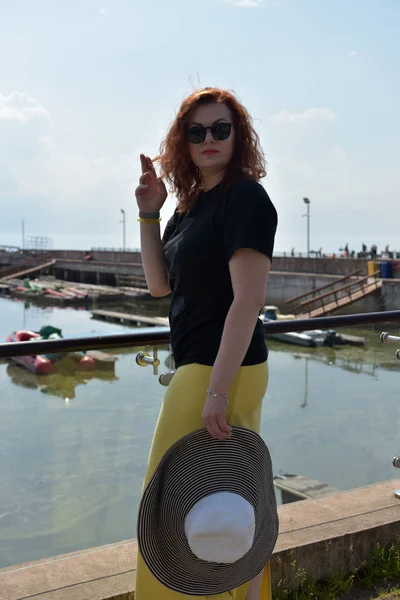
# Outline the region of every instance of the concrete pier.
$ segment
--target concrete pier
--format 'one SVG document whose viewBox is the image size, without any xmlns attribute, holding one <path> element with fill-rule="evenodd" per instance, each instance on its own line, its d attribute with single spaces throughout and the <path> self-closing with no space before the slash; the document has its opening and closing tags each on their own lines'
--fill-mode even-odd
<svg viewBox="0 0 400 600">
<path fill-rule="evenodd" d="M 395 498 L 393 490 L 400 487 L 400 480 L 392 480 L 327 496 L 314 500 L 304 500 L 278 507 L 280 525 L 278 539 L 271 561 L 272 582 L 274 593 L 280 590 L 292 590 L 299 585 L 299 573 L 317 581 L 337 572 L 350 573 L 364 562 L 367 566 L 372 561 L 371 548 L 378 543 L 383 547 L 399 540 L 400 533 L 400 500 Z M 91 598 L 98 600 L 134 600 L 137 545 L 135 540 L 127 540 L 117 543 L 49 558 L 0 570 L 0 600 L 19 600 L 26 598 L 33 600 L 85 600 Z"/>
<path fill-rule="evenodd" d="M 52 275 L 57 278 L 72 282 L 89 283 L 87 284 L 145 289 L 146 285 L 140 251 L 135 251 L 92 250 L 88 253 L 77 250 L 55 250 L 46 253 L 41 259 L 57 261 L 50 267 Z M 266 298 L 267 303 L 277 305 L 285 313 L 285 300 L 336 281 L 345 275 L 359 271 L 360 277 L 368 274 L 368 259 L 277 257 L 273 257 Z M 393 268 L 393 279 L 382 279 L 382 288 L 372 295 L 362 299 L 343 309 L 344 313 L 389 310 L 396 310 L 400 304 L 400 259 L 391 260 Z M 379 259 L 374 263 L 379 270 Z M 341 314 L 339 309 L 335 314 Z"/>
</svg>

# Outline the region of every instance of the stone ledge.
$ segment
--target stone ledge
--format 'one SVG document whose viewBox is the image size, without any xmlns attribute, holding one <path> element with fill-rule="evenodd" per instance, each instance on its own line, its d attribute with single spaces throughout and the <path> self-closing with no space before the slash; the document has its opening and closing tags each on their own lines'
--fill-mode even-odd
<svg viewBox="0 0 400 600">
<path fill-rule="evenodd" d="M 116 600 L 133 600 L 134 594 L 137 545 L 132 539 L 119 543 L 58 556 L 7 568 L 0 571 L 0 600 L 104 600 L 112 598 Z"/>
<path fill-rule="evenodd" d="M 299 574 L 305 572 L 315 579 L 321 579 L 333 571 L 353 569 L 369 558 L 371 545 L 377 542 L 384 546 L 400 538 L 400 501 L 394 497 L 394 489 L 400 488 L 400 480 L 393 480 L 313 500 L 304 500 L 279 507 L 280 532 L 272 560 L 273 587 L 293 588 L 297 585 Z M 137 546 L 134 540 L 127 541 L 23 564 L 0 570 L 0 600 L 133 600 L 134 595 Z"/>
</svg>

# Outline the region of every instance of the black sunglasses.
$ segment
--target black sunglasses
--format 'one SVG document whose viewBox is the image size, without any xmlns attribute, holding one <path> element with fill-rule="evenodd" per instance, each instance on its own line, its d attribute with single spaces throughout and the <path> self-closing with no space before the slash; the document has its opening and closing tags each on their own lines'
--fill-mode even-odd
<svg viewBox="0 0 400 600">
<path fill-rule="evenodd" d="M 189 142 L 194 144 L 198 144 L 202 143 L 206 138 L 207 132 L 209 129 L 211 133 L 214 140 L 218 141 L 222 141 L 228 139 L 231 133 L 232 123 L 222 122 L 218 122 L 209 127 L 205 127 L 201 125 L 193 125 L 186 130 L 186 136 Z"/>
</svg>

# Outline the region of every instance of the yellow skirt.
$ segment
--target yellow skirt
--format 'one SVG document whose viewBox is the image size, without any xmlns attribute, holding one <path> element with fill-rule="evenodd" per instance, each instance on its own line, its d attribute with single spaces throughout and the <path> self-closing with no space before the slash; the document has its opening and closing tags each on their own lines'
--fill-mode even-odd
<svg viewBox="0 0 400 600">
<path fill-rule="evenodd" d="M 146 487 L 162 457 L 172 444 L 187 434 L 204 426 L 201 416 L 206 397 L 205 392 L 209 384 L 212 367 L 193 363 L 178 368 L 166 392 L 159 416 L 152 443 L 144 485 Z M 268 382 L 268 364 L 265 362 L 261 364 L 241 367 L 229 391 L 229 402 L 227 410 L 227 422 L 232 425 L 241 426 L 259 433 L 260 425 L 262 401 L 266 391 Z M 135 600 L 193 600 L 194 596 L 179 593 L 171 590 L 160 583 L 151 573 L 138 552 Z M 195 596 L 199 600 L 213 599 L 218 600 L 245 600 L 249 583 L 230 591 L 212 596 Z M 260 600 L 271 600 L 270 569 L 269 563 L 265 566 Z"/>
</svg>

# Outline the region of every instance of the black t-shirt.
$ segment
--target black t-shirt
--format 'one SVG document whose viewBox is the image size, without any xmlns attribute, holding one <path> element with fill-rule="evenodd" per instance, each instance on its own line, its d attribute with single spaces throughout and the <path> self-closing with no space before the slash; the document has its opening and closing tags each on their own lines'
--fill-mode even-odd
<svg viewBox="0 0 400 600">
<path fill-rule="evenodd" d="M 175 212 L 167 224 L 163 237 L 164 251 L 172 294 L 169 316 L 171 331 L 171 345 L 176 367 L 186 364 L 197 363 L 213 366 L 218 352 L 226 317 L 234 298 L 229 269 L 229 260 L 239 248 L 250 248 L 263 253 L 272 259 L 274 240 L 277 224 L 277 212 L 264 188 L 255 181 L 247 180 L 232 185 L 229 189 L 223 190 L 220 184 L 205 193 L 200 194 L 190 212 L 184 216 Z M 267 359 L 268 354 L 262 322 L 258 318 L 253 335 L 242 365 L 259 364 Z"/>
</svg>

